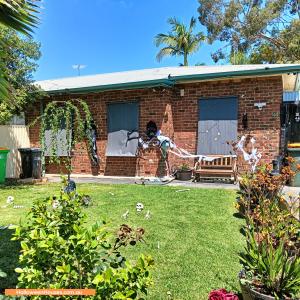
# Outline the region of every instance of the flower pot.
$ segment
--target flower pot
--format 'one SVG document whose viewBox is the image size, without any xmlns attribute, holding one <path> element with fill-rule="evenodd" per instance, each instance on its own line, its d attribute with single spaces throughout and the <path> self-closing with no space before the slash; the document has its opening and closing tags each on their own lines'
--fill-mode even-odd
<svg viewBox="0 0 300 300">
<path fill-rule="evenodd" d="M 243 300 L 275 300 L 275 297 L 269 295 L 263 294 L 259 292 L 252 287 L 247 284 L 243 283 L 241 280 L 241 275 L 239 275 L 240 280 L 240 284 L 242 293 Z"/>
<path fill-rule="evenodd" d="M 178 170 L 176 173 L 176 179 L 183 181 L 186 181 L 191 180 L 192 176 L 192 170 Z"/>
</svg>

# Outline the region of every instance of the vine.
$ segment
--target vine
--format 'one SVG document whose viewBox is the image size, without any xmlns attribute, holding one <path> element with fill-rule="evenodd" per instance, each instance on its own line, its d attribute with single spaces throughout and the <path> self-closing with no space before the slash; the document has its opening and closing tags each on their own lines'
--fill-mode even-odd
<svg viewBox="0 0 300 300">
<path fill-rule="evenodd" d="M 63 163 L 67 169 L 68 175 L 68 180 L 70 179 L 70 175 L 72 171 L 72 156 L 75 146 L 80 142 L 86 141 L 87 146 L 90 157 L 93 147 L 93 143 L 91 135 L 92 127 L 92 116 L 86 102 L 80 99 L 73 99 L 66 101 L 52 101 L 47 104 L 42 114 L 33 121 L 30 125 L 31 126 L 35 125 L 40 120 L 40 132 L 39 136 L 42 153 L 42 166 L 43 174 L 45 174 L 45 153 L 49 152 L 49 163 Z M 68 143 L 64 145 L 67 155 L 65 159 L 61 159 L 57 151 L 59 143 L 63 143 L 63 137 L 59 134 L 63 126 L 65 130 L 65 139 Z M 50 140 L 50 148 L 46 143 L 45 132 L 49 129 L 51 133 Z"/>
</svg>

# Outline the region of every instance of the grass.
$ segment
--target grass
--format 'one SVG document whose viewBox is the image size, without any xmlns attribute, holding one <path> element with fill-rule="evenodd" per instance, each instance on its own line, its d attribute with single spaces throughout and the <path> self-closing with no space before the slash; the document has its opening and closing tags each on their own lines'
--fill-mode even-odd
<svg viewBox="0 0 300 300">
<path fill-rule="evenodd" d="M 237 276 L 240 269 L 238 255 L 243 246 L 243 238 L 239 231 L 243 221 L 233 216 L 235 212 L 233 205 L 235 198 L 235 192 L 230 190 L 214 189 L 192 189 L 182 192 L 176 192 L 180 187 L 170 187 L 122 185 L 79 184 L 77 188 L 79 192 L 89 194 L 93 200 L 93 205 L 85 210 L 88 216 L 88 222 L 92 224 L 97 220 L 104 218 L 109 220 L 112 228 L 116 230 L 120 224 L 125 222 L 131 225 L 144 227 L 146 231 L 146 243 L 126 249 L 127 255 L 134 260 L 140 253 L 151 254 L 155 260 L 155 267 L 153 271 L 154 284 L 147 299 L 169 299 L 166 293 L 171 292 L 173 299 L 194 299 L 207 299 L 207 295 L 212 289 L 223 288 L 239 291 Z M 40 199 L 59 192 L 59 185 L 55 184 L 44 185 L 5 187 L 0 187 L 0 225 L 15 224 L 26 217 L 26 213 L 35 199 Z M 8 279 L 4 280 L 0 278 L 0 288 L 13 287 L 16 283 L 16 277 L 12 274 L 17 262 L 18 245 L 9 240 L 11 234 L 10 230 L 0 230 L 0 268 L 9 273 Z M 14 196 L 16 205 L 24 205 L 24 208 L 15 209 L 11 207 L 3 208 L 9 195 Z M 136 202 L 142 202 L 145 207 L 142 214 L 136 214 L 135 209 Z M 121 216 L 128 208 L 130 212 L 128 220 L 124 221 Z M 153 217 L 147 221 L 144 216 L 149 209 Z"/>
</svg>

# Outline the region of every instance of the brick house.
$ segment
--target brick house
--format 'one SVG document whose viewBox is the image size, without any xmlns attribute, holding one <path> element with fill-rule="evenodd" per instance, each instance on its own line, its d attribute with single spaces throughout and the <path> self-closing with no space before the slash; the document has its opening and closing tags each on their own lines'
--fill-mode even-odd
<svg viewBox="0 0 300 300">
<path fill-rule="evenodd" d="M 40 114 L 46 101 L 80 98 L 88 102 L 97 130 L 97 150 L 100 161 L 98 167 L 92 164 L 85 146 L 80 144 L 74 152 L 73 172 L 78 173 L 98 175 L 129 176 L 158 176 L 164 174 L 164 165 L 160 150 L 156 147 L 151 147 L 140 152 L 138 156 L 119 153 L 115 146 L 109 145 L 110 133 L 114 133 L 114 126 L 118 130 L 126 128 L 129 123 L 134 125 L 139 132 L 145 132 L 150 121 L 154 122 L 164 135 L 168 136 L 180 147 L 192 153 L 205 154 L 229 154 L 229 149 L 225 145 L 226 140 L 235 138 L 244 134 L 250 134 L 256 138 L 258 147 L 263 153 L 263 160 L 269 162 L 280 154 L 281 132 L 281 123 L 280 116 L 285 80 L 300 71 L 300 65 L 243 65 L 239 66 L 215 66 L 177 67 L 141 70 L 41 81 L 36 83 L 50 96 L 26 112 L 27 124 Z M 39 146 L 38 125 L 30 128 L 30 140 L 32 146 Z M 170 165 L 179 165 L 184 161 L 193 166 L 194 160 L 185 160 L 169 155 Z M 48 164 L 45 171 L 49 173 L 58 173 L 62 171 L 61 166 Z M 112 151 L 108 150 L 112 146 Z"/>
</svg>

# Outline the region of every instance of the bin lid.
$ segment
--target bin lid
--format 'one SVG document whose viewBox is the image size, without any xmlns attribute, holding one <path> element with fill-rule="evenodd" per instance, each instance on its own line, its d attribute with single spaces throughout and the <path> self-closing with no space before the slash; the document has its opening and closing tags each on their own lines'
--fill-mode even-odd
<svg viewBox="0 0 300 300">
<path fill-rule="evenodd" d="M 31 148 L 31 151 L 34 152 L 42 152 L 41 148 Z"/>
<path fill-rule="evenodd" d="M 31 148 L 18 148 L 18 151 L 21 152 L 31 152 Z"/>
</svg>

